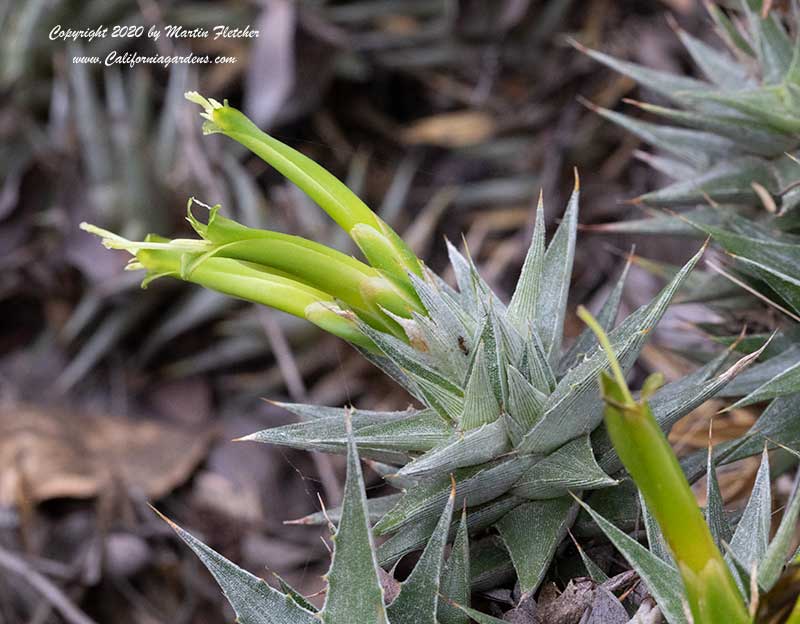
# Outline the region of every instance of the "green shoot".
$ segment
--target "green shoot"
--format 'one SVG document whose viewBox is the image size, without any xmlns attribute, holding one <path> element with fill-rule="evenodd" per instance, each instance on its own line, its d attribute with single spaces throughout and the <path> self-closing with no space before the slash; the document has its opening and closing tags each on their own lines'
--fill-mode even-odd
<svg viewBox="0 0 800 624">
<path fill-rule="evenodd" d="M 679 567 L 694 624 L 746 624 L 752 621 L 741 595 L 722 555 L 716 545 L 681 467 L 664 434 L 658 425 L 645 398 L 635 401 L 629 389 L 610 340 L 599 324 L 584 307 L 580 307 L 577 314 L 595 333 L 608 358 L 613 376 L 601 372 L 600 382 L 606 407 L 604 414 L 605 423 L 614 447 L 657 521 Z M 654 392 L 654 379 L 646 385 L 646 395 Z"/>
</svg>

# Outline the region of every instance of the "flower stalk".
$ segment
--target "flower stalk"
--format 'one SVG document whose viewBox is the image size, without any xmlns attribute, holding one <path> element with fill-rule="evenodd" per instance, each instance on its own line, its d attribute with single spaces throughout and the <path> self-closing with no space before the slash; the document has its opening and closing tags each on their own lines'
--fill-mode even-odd
<svg viewBox="0 0 800 624">
<path fill-rule="evenodd" d="M 604 421 L 613 445 L 628 472 L 641 492 L 649 509 L 657 521 L 675 559 L 682 577 L 694 624 L 716 624 L 720 622 L 735 624 L 749 624 L 752 620 L 730 571 L 714 540 L 675 454 L 653 415 L 647 400 L 661 383 L 660 375 L 652 376 L 645 382 L 639 401 L 633 398 L 611 344 L 603 329 L 582 305 L 577 314 L 594 332 L 607 355 L 612 373 L 602 372 L 600 378 L 601 391 L 605 404 Z"/>
</svg>

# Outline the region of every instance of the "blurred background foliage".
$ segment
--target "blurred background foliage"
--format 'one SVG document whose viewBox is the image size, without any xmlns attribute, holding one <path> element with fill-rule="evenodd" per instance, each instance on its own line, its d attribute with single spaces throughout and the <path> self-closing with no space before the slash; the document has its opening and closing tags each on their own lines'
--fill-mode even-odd
<svg viewBox="0 0 800 624">
<path fill-rule="evenodd" d="M 197 113 L 181 97 L 188 88 L 232 101 L 276 136 L 307 154 L 346 181 L 436 269 L 444 266 L 443 235 L 456 242 L 463 236 L 488 279 L 503 294 L 514 281 L 529 239 L 535 198 L 542 187 L 550 224 L 556 224 L 576 165 L 582 174 L 582 224 L 610 223 L 643 214 L 626 200 L 664 185 L 662 176 L 634 158 L 640 142 L 581 106 L 576 95 L 613 110 L 624 97 L 640 97 L 634 81 L 602 68 L 567 45 L 565 35 L 623 58 L 663 70 L 685 71 L 689 60 L 664 18 L 667 11 L 698 38 L 714 38 L 694 1 L 528 0 L 337 1 L 25 0 L 0 4 L 0 540 L 0 622 L 62 622 L 61 598 L 101 622 L 217 622 L 230 615 L 191 555 L 177 548 L 144 502 L 151 501 L 213 546 L 257 573 L 268 562 L 307 595 L 318 589 L 327 554 L 318 529 L 282 523 L 319 509 L 318 493 L 329 506 L 339 503 L 342 466 L 336 458 L 230 444 L 230 439 L 292 418 L 261 398 L 402 409 L 411 400 L 343 344 L 301 321 L 173 282 L 156 282 L 141 294 L 138 275 L 122 273 L 125 255 L 106 251 L 76 225 L 86 220 L 136 238 L 150 231 L 173 236 L 189 230 L 183 219 L 187 199 L 192 195 L 249 225 L 296 233 L 354 252 L 347 238 L 293 186 L 230 141 L 201 137 Z M 573 293 L 577 302 L 595 302 L 607 293 L 632 242 L 641 255 L 668 263 L 633 272 L 624 305 L 627 313 L 660 287 L 659 268 L 684 261 L 697 247 L 677 238 L 586 234 L 578 244 Z M 106 25 L 247 26 L 260 30 L 258 39 L 49 41 L 48 34 L 55 24 L 78 29 Z M 702 344 L 702 334 L 687 327 L 720 320 L 704 308 L 682 305 L 659 330 L 660 341 L 646 349 L 640 371 L 684 372 L 689 365 L 674 353 Z M 73 64 L 73 55 L 104 56 L 111 51 L 223 54 L 239 58 L 232 65 L 104 67 Z M 679 448 L 703 447 L 715 405 L 701 410 L 676 430 Z M 753 410 L 735 410 L 715 426 L 715 437 L 739 433 L 753 421 Z M 730 497 L 747 488 L 753 469 L 720 475 Z"/>
</svg>

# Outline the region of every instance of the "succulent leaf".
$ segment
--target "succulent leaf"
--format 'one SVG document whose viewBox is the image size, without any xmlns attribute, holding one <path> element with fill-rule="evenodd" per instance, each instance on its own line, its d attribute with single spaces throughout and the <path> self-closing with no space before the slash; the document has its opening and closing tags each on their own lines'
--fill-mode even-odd
<svg viewBox="0 0 800 624">
<path fill-rule="evenodd" d="M 701 41 L 675 26 L 677 36 L 708 81 L 654 71 L 575 44 L 585 54 L 670 99 L 679 109 L 673 109 L 638 103 L 634 104 L 679 125 L 667 126 L 638 121 L 616 112 L 597 109 L 600 114 L 632 132 L 659 149 L 690 165 L 692 172 L 672 167 L 675 185 L 641 196 L 640 201 L 655 205 L 689 205 L 709 201 L 751 204 L 760 203 L 779 207 L 780 215 L 800 205 L 800 196 L 788 191 L 800 177 L 800 171 L 792 171 L 788 180 L 783 174 L 785 153 L 793 154 L 800 149 L 797 80 L 800 69 L 800 41 L 796 28 L 797 12 L 785 21 L 776 10 L 761 1 L 742 0 L 738 3 L 725 3 L 724 8 L 712 2 L 705 3 L 729 51 L 721 50 Z M 753 189 L 753 181 L 762 187 L 761 195 Z M 656 167 L 658 159 L 646 157 Z M 784 21 L 791 22 L 794 28 L 784 27 Z"/>
<path fill-rule="evenodd" d="M 505 368 L 508 361 L 507 353 L 501 332 L 501 323 L 493 307 L 489 304 L 479 338 L 484 349 L 485 358 L 483 360 L 488 388 L 494 396 L 498 406 L 507 403 L 507 381 L 505 373 Z M 474 370 L 480 350 L 475 353 L 473 365 Z M 480 422 L 476 417 L 476 421 Z"/>
<path fill-rule="evenodd" d="M 430 537 L 434 524 L 430 519 L 410 524 L 395 533 L 379 546 L 378 555 L 381 565 L 389 565 L 394 563 L 402 557 L 423 547 Z M 491 526 L 513 509 L 524 502 L 524 499 L 506 494 L 487 503 L 469 508 L 467 514 L 467 525 L 470 532 L 476 532 Z M 450 532 L 451 538 L 456 534 L 456 526 L 451 526 Z M 474 568 L 478 565 L 473 557 Z"/>
<path fill-rule="evenodd" d="M 596 512 L 585 503 L 581 503 L 582 507 L 586 510 L 607 537 L 633 567 L 645 583 L 657 602 L 662 613 L 670 624 L 688 624 L 683 607 L 686 598 L 682 590 L 682 584 L 678 571 L 658 557 Z"/>
<path fill-rule="evenodd" d="M 607 331 L 611 331 L 615 326 L 627 276 L 633 259 L 629 257 L 615 285 L 606 298 L 596 317 L 601 326 Z M 559 370 L 562 374 L 577 364 L 580 360 L 593 352 L 598 346 L 596 336 L 587 327 L 581 333 L 570 348 L 561 359 L 559 366 Z"/>
<path fill-rule="evenodd" d="M 518 446 L 524 435 L 534 427 L 544 413 L 544 407 L 548 397 L 533 385 L 513 366 L 509 366 L 507 372 L 509 393 L 508 410 L 509 434 L 515 447 Z"/>
<path fill-rule="evenodd" d="M 758 584 L 762 589 L 771 590 L 778 581 L 787 563 L 787 556 L 789 555 L 792 541 L 800 515 L 800 480 L 796 479 L 794 486 L 778 528 L 766 551 L 759 562 L 758 571 Z"/>
<path fill-rule="evenodd" d="M 777 443 L 790 447 L 800 447 L 800 420 L 796 418 L 800 405 L 800 394 L 796 393 L 774 399 L 761 414 L 745 435 L 738 439 L 719 444 L 714 449 L 714 458 L 718 465 L 722 463 L 729 463 L 747 457 L 759 454 L 763 451 L 765 439 L 768 443 L 767 447 L 773 448 Z M 695 464 L 699 458 L 700 463 L 705 464 L 705 452 L 698 455 L 690 456 L 683 460 L 684 470 L 689 474 L 702 474 L 705 466 L 698 470 L 693 469 L 689 464 Z"/>
<path fill-rule="evenodd" d="M 544 255 L 541 273 L 541 281 L 548 286 L 538 291 L 535 306 L 535 321 L 539 336 L 548 362 L 552 365 L 556 365 L 561 354 L 561 344 L 570 282 L 574 257 L 579 197 L 580 193 L 579 180 L 576 171 L 575 178 L 575 186 L 560 224 Z"/>
<path fill-rule="evenodd" d="M 639 494 L 639 500 L 647 538 L 648 547 L 650 551 L 660 559 L 675 568 L 676 566 L 662 532 L 655 518 L 650 512 L 644 499 L 640 491 Z"/>
<path fill-rule="evenodd" d="M 459 293 L 467 311 L 474 316 L 482 309 L 477 291 L 474 287 L 473 276 L 473 271 L 470 263 L 449 240 L 446 240 L 446 246 L 449 260 L 455 275 Z"/>
<path fill-rule="evenodd" d="M 463 411 L 463 404 L 464 398 L 463 391 L 458 385 L 435 370 L 433 366 L 426 362 L 422 354 L 395 338 L 364 325 L 361 329 L 378 347 L 391 360 L 413 381 L 420 393 L 439 414 L 452 421 L 458 421 Z"/>
<path fill-rule="evenodd" d="M 477 592 L 490 590 L 497 587 L 505 582 L 513 581 L 515 577 L 515 570 L 506 548 L 501 538 L 497 535 L 491 535 L 474 544 L 470 554 L 471 578 L 473 590 Z"/>
<path fill-rule="evenodd" d="M 574 543 L 577 549 L 588 574 L 591 579 L 600 584 L 608 580 L 608 576 L 588 555 L 578 542 L 574 540 Z"/>
<path fill-rule="evenodd" d="M 568 529 L 574 519 L 577 507 L 570 496 L 563 496 L 559 498 L 528 502 L 518 507 L 503 517 L 496 526 L 510 554 L 517 572 L 522 592 L 526 594 L 534 592 L 544 577 L 556 548 L 565 536 Z M 531 532 L 531 519 L 536 517 L 536 531 Z"/>
<path fill-rule="evenodd" d="M 316 614 L 305 609 L 290 597 L 267 585 L 265 581 L 240 568 L 206 545 L 189 533 L 168 520 L 167 521 L 177 534 L 195 553 L 219 584 L 237 614 L 237 620 L 243 624 L 320 624 Z"/>
<path fill-rule="evenodd" d="M 443 610 L 447 619 L 437 620 L 441 583 L 463 605 L 469 605 L 470 589 L 469 559 L 466 511 L 463 515 L 455 546 L 448 563 L 447 573 L 443 576 L 444 556 L 455 499 L 455 481 L 451 486 L 449 498 L 424 551 L 409 577 L 401 584 L 399 594 L 389 606 L 385 607 L 374 543 L 369 524 L 369 512 L 358 453 L 348 414 L 345 421 L 347 437 L 347 474 L 343 504 L 333 541 L 334 547 L 330 569 L 326 577 L 328 584 L 324 607 L 318 614 L 306 600 L 279 578 L 284 593 L 272 588 L 261 579 L 238 567 L 173 523 L 167 520 L 178 535 L 198 556 L 219 583 L 242 624 L 309 624 L 320 623 L 408 624 L 449 622 L 455 624 L 464 622 L 455 610 Z"/>
<path fill-rule="evenodd" d="M 470 507 L 488 502 L 508 492 L 514 484 L 536 460 L 532 457 L 524 456 L 520 457 L 510 456 L 491 463 L 461 469 L 452 473 L 458 483 L 457 504 L 461 505 L 466 500 Z M 374 528 L 378 535 L 382 535 L 414 522 L 421 522 L 430 517 L 437 517 L 447 499 L 449 490 L 449 475 L 442 475 L 436 479 L 422 483 L 416 487 L 408 489 L 400 503 L 378 522 Z"/>
<path fill-rule="evenodd" d="M 458 530 L 452 546 L 451 552 L 446 562 L 441 585 L 441 598 L 439 602 L 437 615 L 439 624 L 469 624 L 469 618 L 462 612 L 450 603 L 455 603 L 466 606 L 470 604 L 471 589 L 470 555 L 466 509 L 465 507 L 462 512 Z"/>
<path fill-rule="evenodd" d="M 681 103 L 680 94 L 704 89 L 706 84 L 702 81 L 691 78 L 649 68 L 645 66 L 621 60 L 598 51 L 586 47 L 572 40 L 572 45 L 588 56 L 616 71 L 628 77 L 665 97 Z"/>
<path fill-rule="evenodd" d="M 437 624 L 436 620 L 445 547 L 448 539 L 448 532 L 452 517 L 456 495 L 455 481 L 453 483 L 444 510 L 419 561 L 409 577 L 402 583 L 399 595 L 387 608 L 392 624 Z"/>
<path fill-rule="evenodd" d="M 614 486 L 619 482 L 608 476 L 597 464 L 588 435 L 583 435 L 549 454 L 526 471 L 514 485 L 513 493 L 532 500 L 545 499 L 563 495 L 570 491 L 592 490 Z"/>
<path fill-rule="evenodd" d="M 606 356 L 599 348 L 589 357 L 568 372 L 559 382 L 548 402 L 544 416 L 525 437 L 519 446 L 520 451 L 532 453 L 550 452 L 565 442 L 594 429 L 602 418 L 602 411 L 594 392 L 596 376 L 606 365 Z M 613 349 L 625 368 L 632 366 L 645 341 L 647 335 L 662 316 L 667 306 L 703 253 L 702 248 L 662 290 L 652 301 L 638 309 L 609 334 Z"/>
<path fill-rule="evenodd" d="M 719 395 L 725 397 L 747 396 L 766 385 L 773 379 L 779 376 L 784 371 L 796 365 L 800 360 L 800 345 L 790 345 L 779 353 L 761 362 L 756 363 L 734 380 L 725 388 L 720 391 Z"/>
<path fill-rule="evenodd" d="M 443 444 L 432 449 L 404 466 L 398 474 L 405 477 L 418 478 L 439 474 L 448 474 L 457 469 L 485 463 L 501 456 L 511 450 L 506 428 L 503 421 L 495 421 L 467 431 L 457 433 Z"/>
<path fill-rule="evenodd" d="M 707 472 L 706 501 L 705 518 L 715 542 L 718 548 L 722 548 L 724 544 L 730 543 L 733 533 L 725 515 L 724 508 L 724 504 L 717 477 L 716 468 L 714 464 L 712 450 L 709 446 L 706 474 Z"/>
<path fill-rule="evenodd" d="M 776 152 L 776 147 L 783 145 L 788 151 L 796 144 L 791 138 L 751 120 L 744 120 L 739 116 L 729 116 L 699 113 L 663 107 L 647 103 L 630 101 L 630 103 L 645 111 L 662 117 L 667 120 L 689 128 L 715 134 L 734 142 L 741 151 L 768 157 L 774 156 Z M 672 176 L 678 178 L 693 177 L 693 173 L 691 169 Z"/>
<path fill-rule="evenodd" d="M 464 404 L 463 413 L 460 419 L 461 425 L 465 430 L 474 429 L 496 421 L 500 414 L 500 406 L 495 396 L 494 387 L 490 379 L 489 367 L 486 354 L 485 342 L 481 341 L 478 346 L 467 383 L 464 396 Z M 496 365 L 494 371 L 499 370 Z"/>
<path fill-rule="evenodd" d="M 762 454 L 761 462 L 752 492 L 741 518 L 735 530 L 730 543 L 730 551 L 744 570 L 752 570 L 762 559 L 767 550 L 769 543 L 772 510 L 771 503 L 771 491 L 768 453 L 765 448 Z"/>
<path fill-rule="evenodd" d="M 403 412 L 363 412 L 355 410 L 352 417 L 355 439 L 362 455 L 382 461 L 405 461 L 411 451 L 422 452 L 449 438 L 450 434 L 443 420 L 430 410 Z M 347 446 L 347 436 L 343 419 L 339 413 L 331 416 L 264 430 L 245 436 L 241 440 L 275 444 L 306 450 L 323 450 L 327 452 L 345 454 Z M 292 409 L 304 408 L 296 405 Z"/>
<path fill-rule="evenodd" d="M 523 355 L 523 359 L 520 365 L 520 369 L 523 373 L 527 373 L 529 379 L 536 389 L 543 393 L 548 394 L 552 393 L 557 384 L 555 374 L 546 357 L 542 344 L 536 331 L 532 323 L 528 331 L 528 336 Z"/>
<path fill-rule="evenodd" d="M 319 610 L 313 605 L 303 596 L 284 579 L 274 572 L 273 575 L 278 582 L 282 592 L 297 603 L 300 606 L 310 612 L 314 613 L 318 613 Z"/>
<path fill-rule="evenodd" d="M 714 82 L 719 88 L 737 90 L 747 86 L 753 84 L 753 79 L 748 70 L 731 55 L 725 51 L 720 51 L 699 39 L 672 23 L 672 25 L 681 41 L 695 63 L 710 81 Z"/>
<path fill-rule="evenodd" d="M 536 318 L 536 309 L 540 290 L 543 284 L 543 278 L 545 247 L 545 230 L 543 200 L 541 192 L 537 206 L 532 241 L 527 252 L 517 284 L 508 309 L 509 319 L 516 327 L 519 332 L 523 333 L 531 321 Z"/>
<path fill-rule="evenodd" d="M 800 392 L 800 360 L 782 371 L 772 379 L 755 389 L 750 393 L 730 406 L 728 409 L 732 409 L 765 401 L 793 393 Z"/>
<path fill-rule="evenodd" d="M 709 132 L 640 121 L 632 117 L 606 109 L 594 107 L 595 111 L 603 117 L 627 130 L 641 139 L 661 149 L 691 166 L 696 171 L 702 171 L 710 168 L 715 161 L 732 152 L 735 148 L 734 142 L 726 137 L 720 137 Z"/>
<path fill-rule="evenodd" d="M 761 14 L 761 0 L 741 0 L 742 9 L 746 15 L 755 40 L 755 50 L 764 72 L 764 80 L 766 84 L 777 84 L 781 81 L 791 65 L 793 56 L 793 46 L 791 40 L 776 15 L 770 13 L 765 15 Z"/>
<path fill-rule="evenodd" d="M 368 519 L 369 515 L 361 468 L 348 413 L 345 417 L 347 440 L 347 473 L 341 517 L 333 539 L 334 549 L 330 568 L 327 575 L 328 589 L 322 613 L 322 621 L 326 624 L 388 624 L 383 593 L 379 576 L 373 541 Z"/>
<path fill-rule="evenodd" d="M 323 511 L 316 512 L 294 520 L 285 521 L 284 523 L 290 525 L 308 525 L 323 526 L 332 523 L 337 524 L 341 518 L 342 510 L 342 506 L 327 508 Z M 382 517 L 386 512 L 397 504 L 400 494 L 389 494 L 389 495 L 371 498 L 367 500 L 368 516 L 371 525 Z"/>
</svg>

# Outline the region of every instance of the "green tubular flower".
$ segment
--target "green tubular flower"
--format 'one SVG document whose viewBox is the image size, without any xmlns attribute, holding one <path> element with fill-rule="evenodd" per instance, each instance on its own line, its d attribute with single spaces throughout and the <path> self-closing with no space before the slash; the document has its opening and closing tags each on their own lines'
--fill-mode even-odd
<svg viewBox="0 0 800 624">
<path fill-rule="evenodd" d="M 359 245 L 375 267 L 395 276 L 400 276 L 403 281 L 408 282 L 404 272 L 409 271 L 419 276 L 423 275 L 421 265 L 415 255 L 401 238 L 390 228 L 359 198 L 338 179 L 312 160 L 262 131 L 239 110 L 212 99 L 207 99 L 195 92 L 188 92 L 186 98 L 204 108 L 203 117 L 207 120 L 203 127 L 205 134 L 222 133 L 243 145 L 276 169 L 301 189 L 336 221 Z M 384 253 L 370 255 L 359 240 L 360 236 L 353 229 L 365 225 L 373 229 L 376 235 L 382 238 L 381 246 Z M 405 269 L 400 273 L 396 272 L 399 266 Z"/>
<path fill-rule="evenodd" d="M 391 240 L 373 227 L 364 223 L 353 226 L 349 233 L 371 265 L 375 267 L 381 267 L 383 274 L 391 280 L 393 284 L 401 289 L 406 297 L 415 303 L 416 311 L 423 312 L 424 310 L 414 289 L 409 281 L 407 273 L 409 269 L 408 265 L 403 263 L 396 252 L 397 248 L 392 244 Z"/>
<path fill-rule="evenodd" d="M 147 282 L 156 276 L 169 275 L 308 318 L 320 326 L 361 346 L 373 347 L 373 343 L 357 328 L 360 321 L 374 329 L 408 341 L 400 323 L 416 314 L 426 315 L 426 311 L 409 275 L 422 276 L 421 263 L 402 239 L 341 182 L 313 161 L 262 132 L 238 110 L 189 92 L 186 98 L 204 106 L 205 133 L 222 132 L 249 148 L 299 186 L 351 235 L 370 264 L 365 263 L 324 245 L 293 235 L 247 227 L 219 214 L 219 206 L 210 207 L 207 223 L 200 221 L 191 213 L 193 199 L 189 201 L 187 219 L 202 240 L 179 239 L 168 241 L 152 238 L 142 242 L 132 242 L 89 225 L 83 228 L 103 237 L 106 247 L 127 250 L 139 259 L 131 268 L 146 268 L 149 274 Z M 271 294 L 257 293 L 251 282 L 242 282 L 244 268 L 272 278 Z M 291 288 L 298 289 L 301 285 L 309 287 L 312 298 L 302 297 L 291 303 L 285 301 Z M 230 284 L 222 275 L 230 270 Z M 240 264 L 221 263 L 216 260 L 227 260 Z M 171 266 L 157 268 L 164 261 Z M 332 304 L 340 300 L 342 308 Z"/>
<path fill-rule="evenodd" d="M 207 252 L 210 256 L 231 258 L 255 263 L 285 273 L 293 278 L 335 295 L 349 306 L 368 317 L 385 317 L 375 305 L 380 305 L 394 314 L 410 318 L 412 310 L 424 310 L 414 298 L 402 295 L 393 284 L 374 268 L 332 248 L 297 236 L 247 227 L 219 215 L 219 206 L 210 207 L 208 222 L 203 223 L 195 218 L 191 212 L 191 199 L 187 219 L 199 235 L 214 246 Z"/>
<path fill-rule="evenodd" d="M 214 251 L 213 242 L 178 239 L 171 241 L 151 234 L 142 242 L 133 242 L 84 222 L 82 229 L 103 237 L 105 245 L 110 248 L 125 249 L 135 256 L 127 268 L 131 270 L 146 269 L 148 274 L 143 283 L 143 287 L 159 277 L 173 276 L 231 296 L 268 306 L 308 320 L 325 330 L 369 350 L 374 350 L 374 344 L 358 330 L 356 321 L 337 306 L 333 296 L 323 291 L 256 263 L 208 255 Z"/>
<path fill-rule="evenodd" d="M 298 236 L 247 227 L 219 215 L 219 206 L 210 207 L 208 223 L 201 222 L 191 212 L 192 203 L 201 203 L 190 199 L 186 218 L 203 240 L 179 239 L 158 242 L 152 237 L 144 242 L 134 242 L 93 226 L 84 226 L 87 230 L 103 237 L 104 245 L 109 248 L 126 250 L 135 255 L 146 249 L 164 249 L 166 245 L 172 252 L 179 252 L 183 259 L 180 271 L 162 272 L 192 282 L 192 274 L 211 258 L 233 260 L 250 263 L 268 272 L 311 287 L 341 301 L 356 313 L 359 318 L 374 328 L 404 338 L 404 334 L 400 326 L 390 315 L 410 319 L 412 311 L 425 312 L 417 298 L 410 295 L 376 269 L 336 250 Z M 141 263 L 152 274 L 163 273 Z"/>
<path fill-rule="evenodd" d="M 579 317 L 594 331 L 607 354 L 613 375 L 603 372 L 599 378 L 605 403 L 604 420 L 611 440 L 626 469 L 640 490 L 649 509 L 656 519 L 675 559 L 684 582 L 687 596 L 695 624 L 714 624 L 718 623 L 745 624 L 752 621 L 729 569 L 713 538 L 681 467 L 664 434 L 653 416 L 647 400 L 661 383 L 660 375 L 653 375 L 646 381 L 639 401 L 635 401 L 627 386 L 624 375 L 604 330 L 585 308 L 581 307 L 578 312 Z"/>
</svg>

